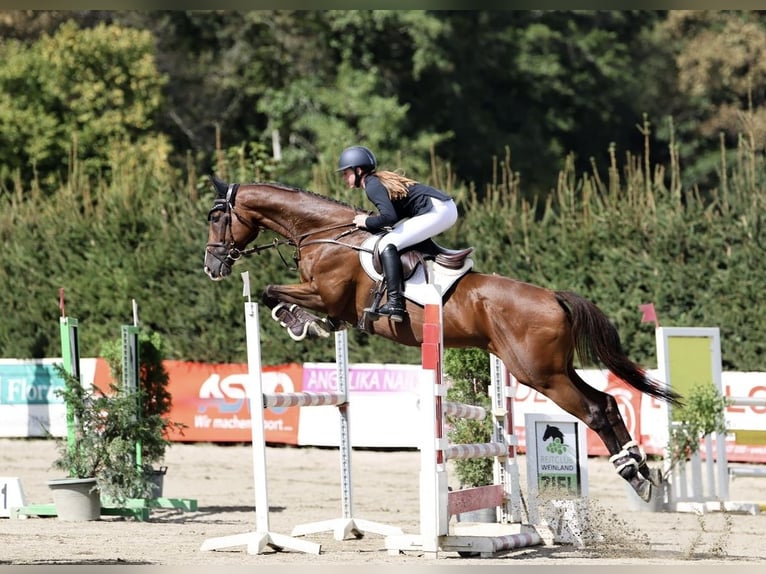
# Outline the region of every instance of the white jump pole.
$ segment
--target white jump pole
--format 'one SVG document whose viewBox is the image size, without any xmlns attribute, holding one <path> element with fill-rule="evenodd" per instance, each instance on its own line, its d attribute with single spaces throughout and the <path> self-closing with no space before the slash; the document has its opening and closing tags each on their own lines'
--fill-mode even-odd
<svg viewBox="0 0 766 574">
<path fill-rule="evenodd" d="M 516 449 L 518 441 L 514 431 L 513 403 L 515 396 L 515 387 L 511 386 L 510 377 L 504 364 L 496 355 L 490 353 L 490 370 L 492 383 L 494 424 L 494 441 L 503 443 L 508 446 L 505 458 L 496 458 L 494 466 L 494 483 L 504 485 L 505 495 L 505 503 L 502 507 L 500 521 L 504 523 L 522 523 L 521 509 L 520 479 Z"/>
<path fill-rule="evenodd" d="M 203 544 L 201 550 L 211 550 L 246 545 L 250 554 L 259 554 L 268 546 L 278 550 L 287 549 L 319 554 L 320 544 L 294 538 L 301 535 L 332 530 L 336 540 L 343 540 L 352 535 L 360 539 L 367 531 L 384 535 L 397 535 L 403 533 L 400 528 L 354 518 L 351 481 L 351 449 L 349 425 L 348 383 L 349 379 L 347 331 L 338 331 L 335 335 L 338 388 L 336 392 L 312 392 L 264 393 L 262 386 L 262 371 L 258 304 L 250 302 L 249 274 L 245 272 L 241 274 L 244 282 L 244 294 L 248 299 L 245 308 L 249 376 L 248 395 L 251 413 L 251 420 L 256 507 L 256 531 L 244 534 L 208 539 Z M 334 406 L 338 407 L 340 427 L 339 445 L 342 498 L 342 518 L 334 519 L 296 526 L 290 536 L 271 532 L 269 527 L 264 407 L 291 407 Z"/>
</svg>

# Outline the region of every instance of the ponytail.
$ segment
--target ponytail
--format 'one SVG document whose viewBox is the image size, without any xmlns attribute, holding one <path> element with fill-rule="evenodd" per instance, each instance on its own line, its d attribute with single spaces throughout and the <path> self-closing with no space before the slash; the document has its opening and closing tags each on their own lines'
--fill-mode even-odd
<svg viewBox="0 0 766 574">
<path fill-rule="evenodd" d="M 381 183 L 386 189 L 391 200 L 397 200 L 407 197 L 409 188 L 418 182 L 401 174 L 390 171 L 382 171 L 373 174 L 377 176 Z"/>
</svg>

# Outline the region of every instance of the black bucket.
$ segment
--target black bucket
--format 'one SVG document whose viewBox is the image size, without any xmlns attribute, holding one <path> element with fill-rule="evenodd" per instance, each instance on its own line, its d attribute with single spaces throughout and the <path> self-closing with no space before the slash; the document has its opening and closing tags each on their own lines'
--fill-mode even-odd
<svg viewBox="0 0 766 574">
<path fill-rule="evenodd" d="M 147 478 L 151 484 L 151 498 L 161 498 L 163 494 L 164 477 L 167 471 L 167 466 L 162 466 L 157 469 L 151 468 L 146 469 Z"/>
</svg>

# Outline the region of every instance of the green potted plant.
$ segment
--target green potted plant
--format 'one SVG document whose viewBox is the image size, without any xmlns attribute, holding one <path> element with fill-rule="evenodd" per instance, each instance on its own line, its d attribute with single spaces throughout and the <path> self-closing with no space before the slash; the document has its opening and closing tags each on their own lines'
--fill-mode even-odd
<svg viewBox="0 0 766 574">
<path fill-rule="evenodd" d="M 491 379 L 489 355 L 486 351 L 475 348 L 457 349 L 451 348 L 444 351 L 444 373 L 449 381 L 446 397 L 449 401 L 484 407 L 489 413 L 491 410 L 491 399 L 489 393 Z M 483 421 L 447 416 L 446 420 L 448 427 L 447 436 L 452 444 L 483 443 L 491 442 L 493 431 L 492 416 L 487 416 Z M 459 459 L 452 462 L 461 489 L 489 485 L 494 482 L 493 461 L 492 456 L 472 459 Z M 485 509 L 458 516 L 460 521 L 479 521 L 496 522 L 496 513 L 494 509 Z"/>
<path fill-rule="evenodd" d="M 723 435 L 726 431 L 725 411 L 730 399 L 723 396 L 714 384 L 708 383 L 693 385 L 685 395 L 683 407 L 673 407 L 672 420 L 668 427 L 668 440 L 665 448 L 664 467 L 660 474 L 661 486 L 653 490 L 652 497 L 648 502 L 641 500 L 630 487 L 626 489 L 632 508 L 636 510 L 654 512 L 665 511 L 672 504 L 673 492 L 671 488 L 672 476 L 680 466 L 685 465 L 693 455 L 699 451 L 701 442 L 704 437 L 714 432 Z M 680 475 L 678 480 L 683 480 Z"/>
<path fill-rule="evenodd" d="M 164 459 L 166 449 L 169 444 L 168 436 L 171 429 L 182 429 L 184 425 L 170 420 L 167 416 L 171 408 L 172 398 L 167 388 L 169 376 L 163 364 L 164 356 L 163 341 L 159 333 L 141 331 L 138 336 L 139 378 L 140 391 L 137 396 L 140 419 L 148 431 L 139 438 L 141 460 L 144 471 L 152 487 L 152 497 L 156 498 L 162 495 L 163 478 L 167 470 L 167 466 L 160 466 Z M 123 365 L 122 360 L 123 346 L 122 339 L 102 344 L 101 355 L 109 365 L 112 376 L 115 381 L 123 381 Z"/>
<path fill-rule="evenodd" d="M 164 475 L 166 467 L 156 469 L 152 466 L 163 461 L 166 448 L 169 444 L 168 434 L 171 428 L 182 428 L 182 424 L 171 422 L 167 416 L 172 399 L 167 389 L 168 375 L 162 364 L 162 343 L 158 334 L 139 334 L 139 387 L 133 390 L 125 389 L 122 382 L 111 382 L 108 389 L 86 388 L 78 379 L 60 366 L 55 367 L 65 383 L 56 392 L 65 403 L 71 424 L 66 438 L 57 438 L 58 457 L 52 466 L 68 473 L 68 478 L 48 482 L 55 499 L 58 490 L 75 481 L 89 482 L 88 492 L 98 492 L 101 505 L 120 506 L 128 499 L 159 497 L 161 486 L 156 474 Z M 122 381 L 122 340 L 102 346 L 102 356 L 108 361 L 114 381 Z"/>
<path fill-rule="evenodd" d="M 137 496 L 148 496 L 152 490 L 143 471 L 135 462 L 135 441 L 155 440 L 162 427 L 156 420 L 143 421 L 137 425 L 138 393 L 129 393 L 114 385 L 108 394 L 96 388 L 86 388 L 79 379 L 57 365 L 57 371 L 64 381 L 63 387 L 55 391 L 62 399 L 71 415 L 71 424 L 66 438 L 57 438 L 58 458 L 54 460 L 52 467 L 67 471 L 67 478 L 49 480 L 48 485 L 53 492 L 57 513 L 62 520 L 95 520 L 99 518 L 102 498 L 120 503 Z M 86 506 L 80 509 L 80 501 Z"/>
</svg>

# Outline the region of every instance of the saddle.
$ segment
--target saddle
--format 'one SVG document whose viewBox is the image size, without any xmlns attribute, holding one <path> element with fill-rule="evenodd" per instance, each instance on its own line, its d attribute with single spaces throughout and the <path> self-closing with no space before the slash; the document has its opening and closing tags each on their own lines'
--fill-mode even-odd
<svg viewBox="0 0 766 574">
<path fill-rule="evenodd" d="M 425 270 L 425 261 L 432 260 L 439 265 L 448 269 L 459 270 L 464 266 L 469 255 L 474 251 L 473 247 L 457 250 L 445 248 L 429 238 L 400 252 L 402 264 L 403 281 L 409 279 L 414 273 L 418 266 L 422 264 Z M 380 259 L 379 244 L 384 234 L 381 234 L 374 244 L 372 255 L 373 267 L 377 273 L 382 274 L 382 265 Z"/>
</svg>

